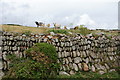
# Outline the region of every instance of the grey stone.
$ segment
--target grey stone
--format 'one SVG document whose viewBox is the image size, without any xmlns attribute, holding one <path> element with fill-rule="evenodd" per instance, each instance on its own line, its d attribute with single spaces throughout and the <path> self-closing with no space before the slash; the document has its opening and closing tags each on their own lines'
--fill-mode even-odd
<svg viewBox="0 0 120 80">
<path fill-rule="evenodd" d="M 58 42 L 58 39 L 56 37 L 55 42 Z"/>
<path fill-rule="evenodd" d="M 73 62 L 72 61 L 71 57 L 68 57 L 69 62 Z"/>
<path fill-rule="evenodd" d="M 111 69 L 110 68 L 106 63 L 105 66 L 107 69 Z"/>
<path fill-rule="evenodd" d="M 57 46 L 56 49 L 57 53 L 59 50 L 59 48 Z"/>
<path fill-rule="evenodd" d="M 68 58 L 69 56 L 70 58 L 70 52 L 66 52 Z"/>
<path fill-rule="evenodd" d="M 100 73 L 101 75 L 105 73 L 104 71 L 99 71 L 99 75 Z"/>
<path fill-rule="evenodd" d="M 17 47 L 15 46 L 11 48 L 13 49 L 11 50 L 17 50 Z"/>
<path fill-rule="evenodd" d="M 78 64 L 79 70 L 82 70 L 82 64 L 80 63 Z"/>
<path fill-rule="evenodd" d="M 76 57 L 75 59 L 74 57 L 74 63 L 79 63 L 80 61 L 80 57 Z"/>
<path fill-rule="evenodd" d="M 102 32 L 99 32 L 94 34 L 100 35 L 104 35 L 106 33 Z"/>
<path fill-rule="evenodd" d="M 76 52 L 77 56 L 80 56 L 80 52 L 78 51 Z"/>
<path fill-rule="evenodd" d="M 94 35 L 92 33 L 85 36 L 89 37 L 88 38 L 92 37 Z"/>
<path fill-rule="evenodd" d="M 72 44 L 74 43 L 70 42 L 70 46 L 74 45 Z"/>
<path fill-rule="evenodd" d="M 73 62 L 73 67 L 75 71 L 78 71 L 78 66 L 74 63 Z"/>
<path fill-rule="evenodd" d="M 105 67 L 101 65 L 100 64 L 100 68 L 103 70 L 105 70 Z"/>
<path fill-rule="evenodd" d="M 54 36 L 56 34 L 53 32 L 49 32 L 51 33 L 49 34 Z"/>
<path fill-rule="evenodd" d="M 91 46 L 94 46 L 94 43 L 91 43 Z"/>
<path fill-rule="evenodd" d="M 111 56 L 108 58 L 111 60 L 113 60 L 113 57 Z"/>
<path fill-rule="evenodd" d="M 69 63 L 70 70 L 71 69 L 73 69 L 73 67 L 72 63 Z"/>
<path fill-rule="evenodd" d="M 67 57 L 67 53 L 68 52 L 64 51 L 64 57 Z"/>
<path fill-rule="evenodd" d="M 2 58 L 6 61 L 7 61 L 6 54 L 6 52 L 5 52 L 3 53 L 2 54 Z"/>
<path fill-rule="evenodd" d="M 66 71 L 66 69 L 64 65 L 63 66 L 63 70 Z"/>
<path fill-rule="evenodd" d="M 4 50 L 8 50 L 8 47 L 6 46 L 4 46 Z"/>
<path fill-rule="evenodd" d="M 69 62 L 67 58 L 65 60 L 67 65 Z"/>
<path fill-rule="evenodd" d="M 62 48 L 60 46 L 59 49 L 60 53 L 62 50 Z"/>
<path fill-rule="evenodd" d="M 13 40 L 14 38 L 12 36 L 8 39 Z"/>
<path fill-rule="evenodd" d="M 91 44 L 91 41 L 87 41 L 88 44 Z"/>
<path fill-rule="evenodd" d="M 88 49 L 92 46 L 88 45 L 87 48 Z"/>
<path fill-rule="evenodd" d="M 75 46 L 72 46 L 72 50 L 75 50 L 76 49 Z"/>
<path fill-rule="evenodd" d="M 25 37 L 27 35 L 24 34 L 21 36 Z"/>
<path fill-rule="evenodd" d="M 87 50 L 85 51 L 87 56 L 89 56 L 89 52 L 91 51 Z"/>
<path fill-rule="evenodd" d="M 63 55 L 65 55 L 63 51 L 62 54 L 62 58 L 66 57 Z"/>
<path fill-rule="evenodd" d="M 61 58 L 62 57 L 60 52 L 58 52 L 58 58 Z"/>
<path fill-rule="evenodd" d="M 67 71 L 70 71 L 71 70 L 68 64 L 67 66 Z"/>
<path fill-rule="evenodd" d="M 68 73 L 64 71 L 60 71 L 59 74 L 59 75 L 63 75 L 70 76 L 70 74 L 68 74 Z"/>
<path fill-rule="evenodd" d="M 44 38 L 44 42 L 47 42 L 48 38 Z"/>
<path fill-rule="evenodd" d="M 82 54 L 83 54 L 83 57 L 86 57 L 86 52 L 84 50 Z"/>
<path fill-rule="evenodd" d="M 109 72 L 113 72 L 117 70 L 114 69 L 110 69 Z"/>
<path fill-rule="evenodd" d="M 93 61 L 92 60 L 90 56 L 89 57 L 89 62 Z"/>
<path fill-rule="evenodd" d="M 64 57 L 62 62 L 64 65 L 66 61 Z"/>
<path fill-rule="evenodd" d="M 76 57 L 76 51 L 73 51 L 73 57 Z"/>
<path fill-rule="evenodd" d="M 57 63 L 60 63 L 60 61 L 61 60 L 57 59 Z"/>
<path fill-rule="evenodd" d="M 90 56 L 93 58 L 96 58 L 96 56 L 94 52 L 92 52 Z"/>
<path fill-rule="evenodd" d="M 95 72 L 95 68 L 93 64 L 91 69 L 94 73 Z"/>
<path fill-rule="evenodd" d="M 89 63 L 89 59 L 87 58 L 86 57 L 85 62 L 88 64 Z"/>
<path fill-rule="evenodd" d="M 61 41 L 61 47 L 65 46 L 64 45 L 63 41 L 62 43 Z"/>
<path fill-rule="evenodd" d="M 72 75 L 76 74 L 75 73 L 75 71 L 71 70 L 70 73 Z"/>
</svg>

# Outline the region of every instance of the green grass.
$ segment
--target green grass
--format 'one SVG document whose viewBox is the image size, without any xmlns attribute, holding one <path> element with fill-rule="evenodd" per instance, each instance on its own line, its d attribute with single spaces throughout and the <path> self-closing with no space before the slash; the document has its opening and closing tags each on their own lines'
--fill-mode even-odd
<svg viewBox="0 0 120 80">
<path fill-rule="evenodd" d="M 53 29 L 48 31 L 49 32 L 51 32 L 64 34 L 68 34 L 68 30 L 56 29 L 58 30 Z"/>
<path fill-rule="evenodd" d="M 27 50 L 26 51 L 26 58 L 18 58 L 15 54 L 11 54 L 7 55 L 7 58 L 10 62 L 9 67 L 10 65 L 10 68 L 8 72 L 7 70 L 3 78 L 5 79 L 8 78 L 35 78 L 33 79 L 39 78 L 37 79 L 46 78 L 53 78 L 57 76 L 59 68 L 59 64 L 57 62 L 57 53 L 54 46 L 50 44 L 46 43 L 36 43 L 35 45 Z"/>
</svg>

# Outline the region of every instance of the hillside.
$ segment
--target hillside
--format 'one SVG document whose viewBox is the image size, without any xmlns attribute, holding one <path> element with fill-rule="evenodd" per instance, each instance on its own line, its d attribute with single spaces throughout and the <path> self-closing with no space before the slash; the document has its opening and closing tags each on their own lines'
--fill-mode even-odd
<svg viewBox="0 0 120 80">
<path fill-rule="evenodd" d="M 42 27 L 36 28 L 38 27 L 29 27 L 25 26 L 13 25 L 0 25 L 0 29 L 2 26 L 3 31 L 10 32 L 16 32 L 23 33 L 29 31 L 32 33 L 36 33 L 34 34 L 39 33 L 43 33 L 47 31 L 48 30 L 50 29 L 45 27 L 44 28 Z"/>
<path fill-rule="evenodd" d="M 14 32 L 23 33 L 28 32 L 36 34 L 43 33 L 49 33 L 51 31 L 55 32 L 54 31 L 57 33 L 71 32 L 74 33 L 80 33 L 84 35 L 92 33 L 93 34 L 99 33 L 103 32 L 108 35 L 118 35 L 118 31 L 119 33 L 120 31 L 116 30 L 106 30 L 100 29 L 94 30 L 90 30 L 86 28 L 82 29 L 74 30 L 69 30 L 59 29 L 55 30 L 52 28 L 42 27 L 36 28 L 38 27 L 32 27 L 17 25 L 0 25 L 0 29 L 1 27 L 3 31 L 10 32 Z"/>
</svg>

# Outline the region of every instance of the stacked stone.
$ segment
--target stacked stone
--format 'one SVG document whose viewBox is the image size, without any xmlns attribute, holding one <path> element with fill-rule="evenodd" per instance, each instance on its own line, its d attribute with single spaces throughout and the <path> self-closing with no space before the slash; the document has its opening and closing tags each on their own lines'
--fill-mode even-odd
<svg viewBox="0 0 120 80">
<path fill-rule="evenodd" d="M 4 74 L 2 70 L 3 66 L 2 65 L 2 49 L 1 51 L 2 47 L 2 28 L 0 28 L 0 80 L 2 79 L 2 77 Z"/>
<path fill-rule="evenodd" d="M 7 54 L 12 54 L 14 53 L 20 57 L 24 56 L 24 51 L 32 46 L 36 43 L 40 43 L 43 42 L 51 44 L 55 46 L 58 54 L 58 63 L 61 63 L 61 67 L 60 69 L 61 71 L 65 71 L 71 74 L 74 74 L 75 72 L 82 71 L 89 71 L 98 72 L 102 74 L 107 72 L 111 70 L 113 67 L 120 66 L 118 65 L 119 61 L 119 57 L 120 56 L 116 55 L 120 53 L 119 47 L 120 45 L 120 39 L 118 38 L 108 39 L 106 35 L 101 35 L 96 38 L 92 35 L 91 34 L 86 36 L 80 35 L 81 34 L 76 34 L 76 36 L 72 37 L 66 35 L 60 34 L 53 34 L 55 35 L 47 34 L 32 34 L 29 36 L 27 36 L 23 34 L 19 35 L 14 35 L 16 34 L 12 33 L 3 32 L 3 44 L 2 53 L 6 55 Z M 4 59 L 5 61 L 5 57 L 3 57 Z"/>
</svg>

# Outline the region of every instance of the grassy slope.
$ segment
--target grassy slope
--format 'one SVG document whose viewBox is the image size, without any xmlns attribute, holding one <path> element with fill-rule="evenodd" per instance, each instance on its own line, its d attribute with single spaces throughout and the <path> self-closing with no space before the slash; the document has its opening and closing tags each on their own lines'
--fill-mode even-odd
<svg viewBox="0 0 120 80">
<path fill-rule="evenodd" d="M 0 29 L 2 27 L 3 30 L 7 32 L 18 32 L 23 33 L 27 31 L 29 31 L 36 34 L 37 33 L 48 33 L 49 30 L 53 30 L 51 28 L 43 27 L 38 27 L 40 28 L 34 27 L 29 27 L 16 25 L 0 25 Z M 64 31 L 69 31 L 75 33 L 83 33 L 84 35 L 84 31 L 76 30 L 66 30 Z M 118 33 L 116 32 L 111 32 L 113 33 L 107 32 L 103 32 L 106 34 L 114 35 L 118 35 Z M 102 31 L 99 30 L 93 30 L 89 32 L 94 34 Z"/>
<path fill-rule="evenodd" d="M 49 29 L 50 28 L 42 27 L 38 27 L 40 28 L 34 27 L 29 27 L 23 26 L 9 25 L 0 25 L 1 28 L 2 26 L 3 31 L 10 32 L 18 32 L 22 33 L 27 31 L 31 31 L 33 33 L 44 33 L 48 31 Z"/>
</svg>

